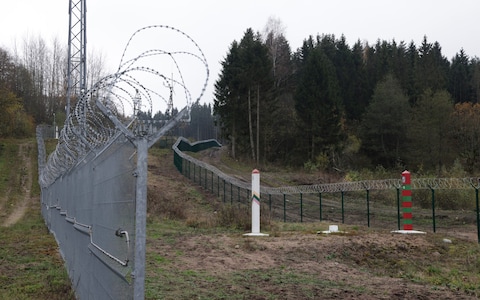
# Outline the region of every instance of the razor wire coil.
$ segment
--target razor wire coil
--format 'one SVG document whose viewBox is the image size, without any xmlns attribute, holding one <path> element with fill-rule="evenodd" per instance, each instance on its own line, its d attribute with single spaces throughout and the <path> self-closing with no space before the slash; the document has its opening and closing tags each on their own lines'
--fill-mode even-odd
<svg viewBox="0 0 480 300">
<path fill-rule="evenodd" d="M 320 184 L 275 187 L 261 186 L 261 193 L 274 195 L 297 194 L 308 194 L 333 193 L 372 190 L 383 190 L 402 189 L 402 179 L 382 179 L 380 180 L 368 180 L 348 182 L 343 182 Z M 467 177 L 465 178 L 413 178 L 411 181 L 411 189 L 417 189 L 480 189 L 480 177 Z M 220 170 L 213 166 L 190 156 L 179 149 L 178 146 L 181 141 L 188 142 L 185 138 L 179 138 L 173 146 L 174 153 L 183 159 L 211 172 L 223 180 L 233 185 L 247 190 L 251 188 L 250 183 L 226 174 Z"/>
<path fill-rule="evenodd" d="M 39 180 L 41 187 L 47 187 L 73 167 L 90 152 L 99 150 L 120 133 L 132 137 L 144 131 L 140 128 L 142 122 L 137 122 L 137 114 L 138 110 L 153 112 L 154 104 L 165 105 L 172 96 L 173 87 L 182 89 L 180 100 L 188 111 L 193 103 L 197 103 L 206 91 L 209 74 L 208 64 L 204 53 L 195 41 L 188 35 L 182 31 L 173 27 L 164 25 L 153 25 L 139 29 L 132 34 L 123 50 L 118 68 L 114 74 L 108 75 L 98 81 L 88 90 L 79 95 L 73 111 L 68 115 L 60 134 L 57 146 L 41 169 Z M 162 50 L 157 44 L 163 42 L 159 37 L 163 31 L 168 31 L 183 42 L 182 46 L 188 49 Z M 193 71 L 200 70 L 195 76 L 202 78 L 193 82 L 186 79 L 185 70 Z M 190 87 L 196 84 L 200 87 L 197 97 L 192 101 L 192 93 L 186 84 Z M 169 116 L 175 123 L 179 121 L 178 114 L 185 114 L 185 108 L 175 115 L 171 111 Z M 137 44 L 143 47 L 147 45 L 151 47 L 136 54 L 133 49 Z M 166 71 L 166 63 L 173 65 L 173 69 Z M 188 64 L 184 60 L 185 56 L 189 58 Z M 175 72 L 175 79 L 169 72 Z M 192 64 L 192 60 L 196 63 L 196 67 Z"/>
</svg>

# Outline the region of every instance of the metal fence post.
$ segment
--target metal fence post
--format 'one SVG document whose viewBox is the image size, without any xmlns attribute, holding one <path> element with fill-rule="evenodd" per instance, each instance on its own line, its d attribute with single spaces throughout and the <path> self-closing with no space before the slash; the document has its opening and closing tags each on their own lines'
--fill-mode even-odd
<svg viewBox="0 0 480 300">
<path fill-rule="evenodd" d="M 319 220 L 322 221 L 322 193 L 319 193 Z"/>
<path fill-rule="evenodd" d="M 433 227 L 433 231 L 435 234 L 436 230 L 436 223 L 435 206 L 435 191 L 432 187 L 431 189 L 432 205 L 432 213 Z"/>
<path fill-rule="evenodd" d="M 223 201 L 225 204 L 226 200 L 226 183 L 224 178 L 223 180 Z"/>
<path fill-rule="evenodd" d="M 478 243 L 480 243 L 480 215 L 479 198 L 479 193 L 478 188 L 475 188 L 476 200 L 476 210 L 477 228 L 477 235 Z"/>
<path fill-rule="evenodd" d="M 199 171 L 198 169 L 199 177 L 199 181 L 198 183 L 200 187 L 204 187 L 202 185 L 202 168 L 203 167 L 199 166 Z"/>
<path fill-rule="evenodd" d="M 136 176 L 137 174 L 136 183 L 136 206 L 135 229 L 135 250 L 134 283 L 134 300 L 144 300 L 144 294 L 145 274 L 146 228 L 147 202 L 147 169 L 148 145 L 146 137 L 141 137 L 137 139 L 137 165 Z"/>
<path fill-rule="evenodd" d="M 367 226 L 370 227 L 370 208 L 369 195 L 369 191 L 367 188 L 366 192 L 367 208 Z"/>
<path fill-rule="evenodd" d="M 283 204 L 284 216 L 284 222 L 286 222 L 286 194 L 283 194 L 283 198 L 284 206 Z"/>
<path fill-rule="evenodd" d="M 342 224 L 343 224 L 345 220 L 344 219 L 344 191 L 341 191 L 341 208 L 342 220 Z"/>
<path fill-rule="evenodd" d="M 400 188 L 397 187 L 396 192 L 397 190 L 397 227 L 399 231 L 401 227 L 400 222 Z"/>
<path fill-rule="evenodd" d="M 272 197 L 271 196 L 273 195 L 269 194 L 269 210 L 271 213 L 272 207 Z"/>
<path fill-rule="evenodd" d="M 300 219 L 302 223 L 303 221 L 303 195 L 304 194 L 300 193 Z"/>
</svg>

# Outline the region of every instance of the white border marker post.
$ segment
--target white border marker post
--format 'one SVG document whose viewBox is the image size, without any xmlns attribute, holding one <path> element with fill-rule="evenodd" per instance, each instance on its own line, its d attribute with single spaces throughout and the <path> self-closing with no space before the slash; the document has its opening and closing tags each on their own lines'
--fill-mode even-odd
<svg viewBox="0 0 480 300">
<path fill-rule="evenodd" d="M 269 236 L 266 234 L 260 233 L 260 174 L 259 170 L 255 169 L 252 172 L 252 232 L 244 235 L 247 236 Z"/>
</svg>

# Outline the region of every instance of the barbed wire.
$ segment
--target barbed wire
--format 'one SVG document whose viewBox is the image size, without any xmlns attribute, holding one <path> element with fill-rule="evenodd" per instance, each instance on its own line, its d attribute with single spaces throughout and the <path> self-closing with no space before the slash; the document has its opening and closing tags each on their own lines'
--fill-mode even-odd
<svg viewBox="0 0 480 300">
<path fill-rule="evenodd" d="M 168 113 L 170 119 L 164 126 L 174 126 L 183 116 L 188 114 L 192 104 L 197 103 L 205 93 L 207 87 L 209 75 L 209 67 L 204 53 L 195 41 L 188 35 L 182 31 L 173 27 L 164 25 L 151 25 L 135 31 L 129 39 L 123 51 L 118 68 L 114 74 L 106 76 L 94 84 L 91 88 L 80 95 L 72 112 L 68 115 L 60 134 L 57 146 L 41 170 L 39 181 L 42 187 L 47 187 L 77 164 L 84 156 L 93 151 L 98 151 L 107 145 L 120 134 L 124 134 L 127 138 L 134 139 L 137 135 L 150 135 L 142 129 L 136 118 L 139 111 L 152 113 L 155 104 L 168 105 L 168 101 L 172 98 L 173 87 L 183 90 L 175 96 L 175 104 L 185 106 L 174 115 L 173 110 Z M 171 32 L 176 39 L 161 47 L 166 41 L 162 39 L 160 34 L 165 31 Z M 197 87 L 196 98 L 192 98 L 191 86 Z M 167 46 L 173 47 L 178 44 L 181 49 L 161 50 Z M 156 139 L 159 134 L 147 136 L 148 139 Z M 187 71 L 190 79 L 195 71 L 194 80 L 187 80 Z"/>
<path fill-rule="evenodd" d="M 281 195 L 286 194 L 307 194 L 330 193 L 334 193 L 371 190 L 383 190 L 402 189 L 402 179 L 383 179 L 379 180 L 368 180 L 348 182 L 291 186 L 275 187 L 261 186 L 261 194 Z M 465 178 L 415 178 L 411 179 L 411 189 L 480 189 L 480 177 L 469 177 Z M 251 189 L 251 183 L 246 181 L 226 174 L 210 164 L 194 158 L 183 152 L 177 147 L 181 141 L 189 143 L 185 138 L 179 138 L 172 148 L 179 157 L 211 172 L 223 180 L 233 185 L 247 190 Z"/>
<path fill-rule="evenodd" d="M 275 188 L 265 187 L 264 192 L 268 194 L 297 194 L 301 193 L 305 194 L 314 193 L 330 193 L 354 191 L 377 190 L 381 190 L 402 189 L 402 183 L 401 179 L 384 179 L 382 180 L 370 180 L 350 182 L 342 182 L 325 184 L 321 184 L 281 187 Z M 480 178 L 476 177 L 471 178 L 419 178 L 411 179 L 411 189 L 473 189 L 480 189 Z"/>
</svg>

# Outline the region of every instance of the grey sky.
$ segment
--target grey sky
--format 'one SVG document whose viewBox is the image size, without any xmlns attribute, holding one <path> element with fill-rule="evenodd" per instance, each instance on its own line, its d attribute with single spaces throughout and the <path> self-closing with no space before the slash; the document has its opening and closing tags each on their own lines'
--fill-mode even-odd
<svg viewBox="0 0 480 300">
<path fill-rule="evenodd" d="M 480 0 L 404 0 L 400 1 L 378 0 L 354 0 L 316 1 L 254 0 L 233 1 L 221 0 L 190 1 L 184 0 L 161 1 L 157 0 L 137 0 L 133 1 L 119 0 L 87 0 L 87 49 L 102 52 L 106 57 L 109 69 L 115 69 L 120 59 L 121 51 L 130 35 L 136 30 L 145 26 L 159 24 L 173 26 L 189 34 L 201 47 L 207 58 L 211 72 L 208 91 L 201 102 L 212 102 L 213 84 L 220 70 L 220 62 L 225 56 L 232 41 L 241 39 L 245 30 L 250 27 L 257 31 L 262 31 L 269 17 L 279 18 L 285 27 L 285 35 L 293 51 L 300 47 L 303 40 L 310 35 L 323 34 L 334 34 L 338 37 L 344 34 L 350 46 L 359 39 L 374 44 L 377 39 L 409 43 L 412 39 L 418 47 L 424 36 L 431 42 L 438 41 L 442 47 L 442 53 L 450 60 L 462 47 L 470 57 L 480 57 L 480 27 L 478 23 L 480 8 Z M 40 35 L 49 42 L 54 36 L 67 43 L 68 23 L 68 0 L 11 0 L 1 4 L 2 16 L 0 20 L 0 46 L 11 49 L 16 38 L 18 44 L 28 35 Z"/>
</svg>

